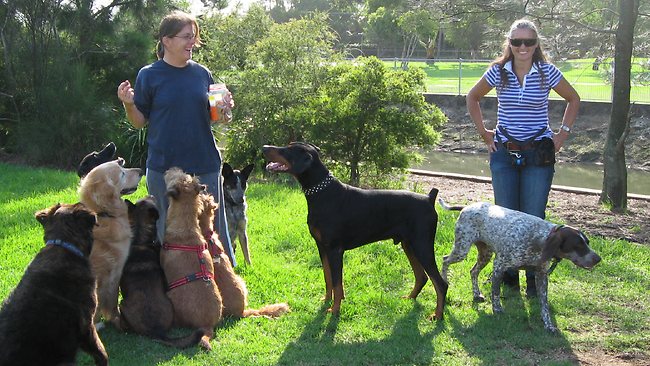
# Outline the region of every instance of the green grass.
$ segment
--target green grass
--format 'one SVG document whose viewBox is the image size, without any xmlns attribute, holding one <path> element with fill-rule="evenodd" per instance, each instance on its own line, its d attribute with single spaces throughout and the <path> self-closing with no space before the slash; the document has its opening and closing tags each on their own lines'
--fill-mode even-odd
<svg viewBox="0 0 650 366">
<path fill-rule="evenodd" d="M 490 303 L 473 304 L 468 273 L 477 252 L 471 250 L 469 259 L 450 267 L 450 284 L 444 321 L 432 323 L 425 318 L 435 310 L 435 292 L 429 283 L 416 301 L 402 299 L 410 290 L 413 282 L 411 270 L 399 246 L 386 242 L 365 246 L 345 253 L 345 276 L 346 294 L 340 318 L 336 319 L 325 313 L 326 305 L 320 300 L 324 292 L 323 276 L 315 245 L 306 227 L 306 201 L 295 184 L 270 183 L 257 179 L 250 184 L 248 193 L 250 246 L 253 266 L 240 265 L 236 269 L 248 285 L 250 307 L 282 301 L 290 303 L 293 312 L 279 319 L 228 319 L 218 326 L 211 354 L 203 352 L 196 347 L 181 351 L 160 345 L 144 337 L 120 333 L 109 327 L 99 332 L 113 365 L 488 365 L 500 364 L 537 365 L 575 365 L 575 354 L 593 350 L 616 354 L 625 352 L 650 354 L 650 292 L 650 247 L 592 237 L 592 246 L 604 259 L 593 271 L 581 270 L 564 260 L 552 274 L 549 295 L 553 316 L 561 331 L 560 335 L 547 334 L 541 322 L 538 302 L 510 292 L 503 302 L 505 313 L 498 316 L 492 314 Z M 33 217 L 34 212 L 58 202 L 75 203 L 78 180 L 75 173 L 0 164 L 0 299 L 5 299 L 18 282 L 29 262 L 42 247 L 42 230 Z M 436 245 L 437 262 L 450 251 L 456 214 L 439 210 L 440 216 Z M 482 290 L 487 295 L 491 286 L 485 282 L 491 270 L 488 265 L 481 277 Z M 81 351 L 79 365 L 92 365 L 91 359 Z M 146 193 L 143 185 L 129 199 L 137 199 Z M 244 263 L 239 251 L 238 262 Z"/>
<path fill-rule="evenodd" d="M 424 62 L 410 62 L 408 67 L 420 68 L 427 74 L 426 87 L 428 92 L 446 94 L 466 94 L 480 78 L 489 66 L 489 62 L 474 62 L 465 59 L 462 63 L 455 61 L 438 61 L 433 64 L 428 64 Z M 606 60 L 605 64 L 601 64 L 598 71 L 592 69 L 594 59 L 581 59 L 583 60 L 554 61 L 555 65 L 559 67 L 566 79 L 571 83 L 583 100 L 590 101 L 611 101 L 611 84 L 608 80 L 609 75 L 606 71 L 609 67 L 610 60 Z M 631 102 L 650 103 L 650 90 L 646 81 L 645 85 L 633 82 L 631 90 Z M 642 68 L 641 63 L 647 63 L 647 59 L 638 58 L 633 60 L 631 75 L 633 79 L 645 76 L 645 80 L 650 80 L 650 70 Z M 394 68 L 400 66 L 399 61 L 384 61 L 387 66 Z M 562 98 L 552 90 L 550 98 L 559 99 Z M 495 96 L 496 92 L 492 90 L 488 95 Z"/>
</svg>

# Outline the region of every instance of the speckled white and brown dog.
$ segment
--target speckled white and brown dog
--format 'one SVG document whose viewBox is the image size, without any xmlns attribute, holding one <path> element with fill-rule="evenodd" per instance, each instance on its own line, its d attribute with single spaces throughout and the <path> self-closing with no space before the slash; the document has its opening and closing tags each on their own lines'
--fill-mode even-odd
<svg viewBox="0 0 650 366">
<path fill-rule="evenodd" d="M 492 306 L 494 314 L 503 312 L 500 301 L 500 287 L 504 272 L 511 268 L 533 268 L 536 273 L 536 289 L 541 305 L 541 315 L 546 329 L 552 332 L 557 332 L 557 327 L 552 323 L 547 297 L 548 273 L 551 260 L 568 259 L 579 267 L 590 269 L 602 260 L 589 246 L 589 240 L 584 234 L 575 228 L 554 224 L 537 217 L 521 212 L 482 202 L 466 206 L 448 206 L 443 200 L 439 200 L 442 207 L 448 210 L 461 210 L 455 226 L 455 241 L 451 253 L 443 258 L 442 276 L 447 282 L 447 272 L 450 264 L 458 262 L 465 258 L 473 243 L 477 246 L 478 252 L 477 262 L 470 271 L 473 291 L 475 301 L 485 301 L 478 285 L 478 275 L 490 260 L 493 253 L 496 253 L 493 265 L 492 284 Z"/>
</svg>

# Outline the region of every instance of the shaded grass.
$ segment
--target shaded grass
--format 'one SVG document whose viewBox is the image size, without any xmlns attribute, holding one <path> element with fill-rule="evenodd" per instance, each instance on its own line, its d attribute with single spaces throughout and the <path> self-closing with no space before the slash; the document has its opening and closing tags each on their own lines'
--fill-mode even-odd
<svg viewBox="0 0 650 366">
<path fill-rule="evenodd" d="M 551 276 L 549 296 L 553 316 L 561 331 L 560 335 L 550 335 L 543 329 L 537 300 L 529 300 L 518 293 L 506 292 L 503 302 L 505 314 L 493 316 L 490 303 L 473 304 L 469 273 L 477 252 L 473 248 L 468 259 L 450 267 L 450 284 L 444 321 L 432 323 L 426 319 L 435 309 L 435 291 L 429 283 L 416 301 L 402 299 L 411 289 L 413 278 L 409 265 L 399 246 L 386 242 L 361 247 L 345 254 L 344 277 L 347 292 L 339 319 L 325 313 L 326 306 L 320 299 L 324 293 L 323 274 L 315 245 L 306 226 L 306 203 L 297 185 L 252 180 L 248 190 L 250 247 L 253 266 L 239 265 L 236 270 L 246 280 L 251 308 L 282 301 L 290 303 L 293 312 L 279 319 L 227 319 L 217 328 L 212 353 L 204 353 L 195 347 L 181 351 L 160 345 L 144 337 L 120 333 L 109 327 L 99 332 L 114 365 L 438 365 L 516 364 L 521 365 L 563 365 L 576 363 L 576 352 L 597 349 L 610 353 L 637 352 L 649 354 L 650 332 L 649 325 L 650 249 L 626 242 L 591 238 L 593 247 L 604 259 L 593 271 L 583 271 L 564 260 Z M 0 299 L 5 299 L 19 280 L 26 266 L 42 246 L 42 230 L 32 215 L 35 211 L 57 202 L 76 203 L 78 178 L 72 173 L 0 164 L 0 279 Z M 438 210 L 440 215 L 436 244 L 437 263 L 451 248 L 456 213 Z M 490 264 L 480 278 L 483 293 L 488 294 L 491 286 L 486 281 L 491 270 Z M 142 183 L 140 189 L 128 198 L 134 200 L 147 194 Z M 80 352 L 79 365 L 93 364 L 88 356 Z M 175 330 L 174 334 L 184 334 L 187 330 Z M 417 187 L 427 192 L 431 187 Z M 239 250 L 238 261 L 244 262 Z"/>
</svg>

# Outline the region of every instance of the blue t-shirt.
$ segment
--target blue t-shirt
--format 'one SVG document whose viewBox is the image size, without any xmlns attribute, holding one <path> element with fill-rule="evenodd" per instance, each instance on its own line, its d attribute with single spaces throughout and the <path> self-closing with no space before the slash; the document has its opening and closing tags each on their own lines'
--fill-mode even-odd
<svg viewBox="0 0 650 366">
<path fill-rule="evenodd" d="M 190 174 L 202 174 L 219 172 L 221 160 L 210 126 L 208 96 L 208 86 L 214 82 L 210 71 L 202 65 L 190 60 L 187 66 L 180 68 L 172 66 L 161 60 L 142 68 L 137 75 L 134 103 L 148 121 L 148 130 L 147 135 L 148 149 L 147 168 L 162 173 L 172 167 L 178 167 Z"/>
<path fill-rule="evenodd" d="M 484 74 L 485 79 L 490 86 L 497 88 L 498 109 L 497 114 L 497 125 L 505 129 L 512 138 L 519 141 L 527 141 L 537 134 L 543 127 L 547 130 L 536 138 L 538 140 L 544 137 L 552 137 L 553 133 L 549 126 L 548 101 L 550 90 L 559 84 L 563 76 L 558 68 L 549 63 L 534 64 L 528 74 L 524 77 L 522 86 L 512 68 L 512 62 L 508 61 L 504 66 L 508 81 L 505 87 L 501 87 L 500 65 L 496 64 L 491 66 Z M 504 142 L 508 140 L 497 127 L 496 142 L 499 138 Z M 538 65 L 544 75 L 544 81 L 543 85 Z"/>
</svg>

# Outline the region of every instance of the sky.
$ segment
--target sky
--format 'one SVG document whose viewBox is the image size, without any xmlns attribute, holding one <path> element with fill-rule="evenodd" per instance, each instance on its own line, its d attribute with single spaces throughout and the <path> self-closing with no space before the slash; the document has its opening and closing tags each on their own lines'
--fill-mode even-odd
<svg viewBox="0 0 650 366">
<path fill-rule="evenodd" d="M 235 8 L 238 3 L 242 4 L 241 10 L 246 11 L 250 4 L 257 0 L 229 0 L 229 7 L 226 8 L 224 12 L 229 13 Z M 202 13 L 203 7 L 201 0 L 190 0 L 191 6 L 191 13 L 194 15 L 198 15 Z"/>
</svg>

